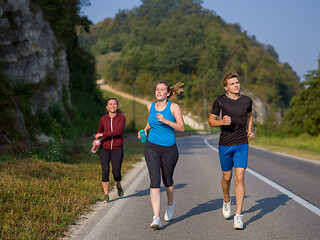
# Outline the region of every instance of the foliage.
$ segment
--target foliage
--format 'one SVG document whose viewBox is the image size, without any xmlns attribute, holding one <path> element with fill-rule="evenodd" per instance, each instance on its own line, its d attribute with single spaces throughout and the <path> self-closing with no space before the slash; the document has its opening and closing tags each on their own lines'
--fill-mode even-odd
<svg viewBox="0 0 320 240">
<path fill-rule="evenodd" d="M 1 64 L 0 69 L 0 106 L 1 110 L 0 117 L 0 144 L 6 144 L 18 139 L 26 140 L 27 136 L 23 135 L 23 133 L 19 132 L 19 128 L 17 126 L 17 118 L 19 118 L 19 121 L 23 121 L 23 123 L 28 129 L 32 130 L 36 120 L 34 115 L 32 114 L 30 100 L 32 90 L 32 86 L 24 82 L 20 82 L 14 85 L 10 80 L 3 72 L 3 67 Z M 21 116 L 18 115 L 21 113 Z"/>
<path fill-rule="evenodd" d="M 319 106 L 320 100 L 320 57 L 318 60 L 318 69 L 309 72 L 305 77 L 305 81 L 301 83 L 302 88 L 296 96 L 291 100 L 289 109 L 285 114 L 283 122 L 283 127 L 288 132 L 296 134 L 307 133 L 313 135 L 320 135 L 320 110 Z"/>
<path fill-rule="evenodd" d="M 184 107 L 191 109 L 193 113 L 202 116 L 204 97 L 208 100 L 207 111 L 210 107 L 210 100 L 224 92 L 221 81 L 223 75 L 228 72 L 235 71 L 239 73 L 243 89 L 249 89 L 255 96 L 259 96 L 266 103 L 276 109 L 285 109 L 289 106 L 289 102 L 299 89 L 299 79 L 288 64 L 279 64 L 278 55 L 271 45 L 264 45 L 256 41 L 255 37 L 249 37 L 238 24 L 227 24 L 212 11 L 205 9 L 201 6 L 202 1 L 190 0 L 175 0 L 171 1 L 157 0 L 144 0 L 142 5 L 131 10 L 122 10 L 112 19 L 108 18 L 90 27 L 90 33 L 79 33 L 79 42 L 97 56 L 106 55 L 109 60 L 100 67 L 102 77 L 108 81 L 119 83 L 123 86 L 131 86 L 134 82 L 140 84 L 136 86 L 136 94 L 144 96 L 150 95 L 154 92 L 150 86 L 159 80 L 165 79 L 171 84 L 183 80 L 185 84 L 185 90 L 183 102 Z"/>
<path fill-rule="evenodd" d="M 69 87 L 70 89 L 73 108 L 69 115 L 75 125 L 78 129 L 81 134 L 86 133 L 90 133 L 95 132 L 97 127 L 96 124 L 104 112 L 104 103 L 101 92 L 97 90 L 95 68 L 95 63 L 94 59 L 90 54 L 86 53 L 83 49 L 78 48 L 76 49 L 68 49 L 68 62 L 70 70 L 70 83 Z"/>
<path fill-rule="evenodd" d="M 82 16 L 80 11 L 82 6 L 86 6 L 90 5 L 89 0 L 32 0 L 40 6 L 45 16 L 48 20 L 50 24 L 58 38 L 64 42 L 68 47 L 77 47 L 76 27 L 74 26 L 81 25 L 87 30 L 90 23 L 86 16 Z"/>
<path fill-rule="evenodd" d="M 1 64 L 0 67 L 0 110 L 1 108 L 0 115 L 0 127 L 1 125 L 0 134 L 1 134 L 0 139 L 0 144 L 6 143 L 6 139 L 3 137 L 6 136 L 10 138 L 13 137 L 11 136 L 15 137 L 14 125 L 15 117 L 13 113 L 14 108 L 14 104 L 12 100 L 14 95 L 14 90 L 12 85 L 7 76 L 3 74 L 2 70 L 3 68 Z"/>
</svg>

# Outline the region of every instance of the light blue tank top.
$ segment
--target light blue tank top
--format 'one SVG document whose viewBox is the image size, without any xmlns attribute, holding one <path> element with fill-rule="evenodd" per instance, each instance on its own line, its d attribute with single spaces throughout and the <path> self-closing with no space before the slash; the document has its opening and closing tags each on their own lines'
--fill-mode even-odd
<svg viewBox="0 0 320 240">
<path fill-rule="evenodd" d="M 155 103 L 156 102 L 152 103 L 150 111 L 148 118 L 148 122 L 151 128 L 148 137 L 148 141 L 155 144 L 163 146 L 173 146 L 176 142 L 174 131 L 174 129 L 166 124 L 163 123 L 157 120 L 156 115 L 158 113 L 163 114 L 164 118 L 170 121 L 175 122 L 176 120 L 171 111 L 170 108 L 172 102 L 168 101 L 166 108 L 162 111 L 157 111 L 155 108 Z"/>
</svg>

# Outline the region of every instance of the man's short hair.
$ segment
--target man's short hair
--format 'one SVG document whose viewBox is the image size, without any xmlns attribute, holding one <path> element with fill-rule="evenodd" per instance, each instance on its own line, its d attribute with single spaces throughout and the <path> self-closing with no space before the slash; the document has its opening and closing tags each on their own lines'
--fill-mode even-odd
<svg viewBox="0 0 320 240">
<path fill-rule="evenodd" d="M 229 73 L 225 74 L 222 80 L 223 80 L 223 86 L 227 86 L 227 81 L 232 78 L 236 78 L 239 79 L 238 74 L 236 73 Z"/>
</svg>

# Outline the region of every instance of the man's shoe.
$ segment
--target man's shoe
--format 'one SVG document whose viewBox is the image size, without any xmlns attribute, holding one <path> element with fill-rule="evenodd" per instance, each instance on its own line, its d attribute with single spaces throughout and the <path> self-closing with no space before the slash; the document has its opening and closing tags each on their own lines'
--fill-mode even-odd
<svg viewBox="0 0 320 240">
<path fill-rule="evenodd" d="M 103 201 L 104 202 L 106 203 L 109 202 L 109 195 L 107 193 L 105 196 L 104 194 Z"/>
<path fill-rule="evenodd" d="M 121 197 L 125 194 L 124 193 L 122 186 L 120 185 L 121 186 L 117 187 L 118 192 L 118 196 Z"/>
<path fill-rule="evenodd" d="M 150 228 L 154 230 L 158 229 L 162 227 L 160 218 L 156 216 L 153 216 L 153 220 L 151 224 L 150 223 Z"/>
<path fill-rule="evenodd" d="M 225 218 L 229 218 L 231 215 L 231 206 L 230 208 L 231 203 L 231 199 L 230 198 L 229 202 L 225 202 L 223 199 L 223 207 L 222 209 L 223 215 Z"/>
<path fill-rule="evenodd" d="M 234 228 L 237 229 L 243 229 L 243 224 L 242 219 L 243 215 L 236 214 L 234 217 Z"/>
<path fill-rule="evenodd" d="M 169 221 L 171 220 L 173 215 L 175 202 L 173 200 L 173 205 L 171 206 L 167 206 L 167 209 L 164 215 L 164 220 L 168 222 Z"/>
</svg>

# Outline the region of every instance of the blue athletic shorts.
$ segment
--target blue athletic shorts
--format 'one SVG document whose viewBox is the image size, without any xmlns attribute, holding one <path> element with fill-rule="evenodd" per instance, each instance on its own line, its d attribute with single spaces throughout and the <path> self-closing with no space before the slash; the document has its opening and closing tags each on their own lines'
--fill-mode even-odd
<svg viewBox="0 0 320 240">
<path fill-rule="evenodd" d="M 219 145 L 219 155 L 221 167 L 222 171 L 226 172 L 232 170 L 233 166 L 235 168 L 242 168 L 246 169 L 247 168 L 248 158 L 248 151 L 249 145 L 247 144 L 240 144 L 242 145 L 224 146 Z"/>
</svg>

